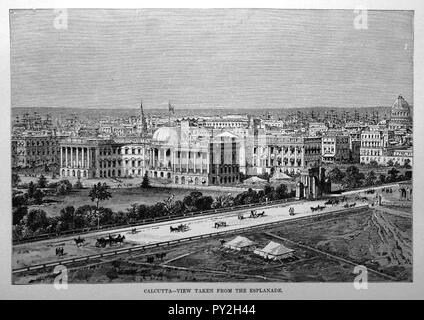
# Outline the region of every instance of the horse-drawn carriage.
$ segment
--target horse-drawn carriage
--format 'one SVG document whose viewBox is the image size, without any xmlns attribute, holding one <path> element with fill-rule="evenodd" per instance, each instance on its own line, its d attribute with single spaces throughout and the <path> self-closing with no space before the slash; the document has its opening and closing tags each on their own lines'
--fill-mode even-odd
<svg viewBox="0 0 424 320">
<path fill-rule="evenodd" d="M 356 202 L 351 204 L 347 203 L 342 207 L 347 208 L 355 207 L 356 206 Z"/>
<path fill-rule="evenodd" d="M 256 211 L 258 210 L 252 210 L 250 216 L 252 218 L 257 218 L 265 215 L 265 211 L 260 212 L 260 213 Z"/>
<path fill-rule="evenodd" d="M 185 232 L 189 230 L 189 226 L 186 224 L 181 224 L 176 227 L 170 226 L 170 230 L 171 234 L 173 232 Z"/>
<path fill-rule="evenodd" d="M 98 247 L 104 248 L 108 243 L 110 247 L 111 246 L 114 244 L 123 244 L 125 239 L 125 236 L 121 236 L 119 233 L 119 235 L 115 237 L 111 235 L 110 235 L 106 238 L 102 237 L 97 239 L 95 246 Z"/>
<path fill-rule="evenodd" d="M 339 199 L 329 199 L 323 204 L 326 205 L 330 205 L 334 206 L 339 204 L 340 200 L 339 202 Z"/>
<path fill-rule="evenodd" d="M 317 211 L 321 211 L 325 209 L 326 207 L 327 206 L 322 206 L 318 205 L 317 207 L 310 207 L 311 211 L 313 212 Z"/>
<path fill-rule="evenodd" d="M 228 224 L 224 221 L 217 221 L 219 222 L 215 222 L 214 227 L 215 228 L 226 227 L 227 225 Z"/>
<path fill-rule="evenodd" d="M 290 216 L 294 216 L 295 214 L 295 212 L 294 207 L 290 207 L 289 210 L 289 214 Z"/>
</svg>

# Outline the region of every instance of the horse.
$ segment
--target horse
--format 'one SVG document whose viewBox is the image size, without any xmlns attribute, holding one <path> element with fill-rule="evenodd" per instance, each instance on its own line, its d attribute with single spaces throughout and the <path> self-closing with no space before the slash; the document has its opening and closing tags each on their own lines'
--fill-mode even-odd
<svg viewBox="0 0 424 320">
<path fill-rule="evenodd" d="M 113 241 L 116 243 L 123 244 L 125 239 L 125 236 L 118 235 Z"/>
<path fill-rule="evenodd" d="M 214 226 L 215 228 L 224 227 L 226 226 L 226 222 L 224 221 L 218 221 L 220 222 L 215 222 Z"/>
<path fill-rule="evenodd" d="M 265 215 L 265 211 L 260 212 L 262 213 L 258 213 L 257 212 L 256 217 L 260 217 Z"/>
<path fill-rule="evenodd" d="M 137 233 L 137 229 L 136 228 L 132 228 L 131 230 L 131 234 L 136 234 Z"/>
<path fill-rule="evenodd" d="M 179 231 L 179 227 L 174 227 L 170 226 L 170 230 L 171 234 L 173 232 L 178 232 Z"/>
<path fill-rule="evenodd" d="M 156 258 L 161 260 L 162 262 L 165 256 L 166 256 L 166 252 L 161 252 L 163 253 L 156 253 L 155 256 Z"/>
<path fill-rule="evenodd" d="M 75 243 L 77 247 L 81 244 L 82 246 L 85 242 L 85 239 L 80 237 L 80 235 L 78 238 L 74 238 Z"/>
</svg>

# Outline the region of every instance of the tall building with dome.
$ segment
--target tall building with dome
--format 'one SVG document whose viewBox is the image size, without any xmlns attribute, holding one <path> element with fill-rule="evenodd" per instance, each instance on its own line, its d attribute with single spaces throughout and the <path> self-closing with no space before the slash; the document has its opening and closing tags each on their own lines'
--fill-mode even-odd
<svg viewBox="0 0 424 320">
<path fill-rule="evenodd" d="M 412 130 L 412 119 L 411 110 L 409 105 L 407 101 L 400 95 L 399 95 L 393 104 L 391 110 L 390 119 L 388 125 L 388 129 L 393 131 L 405 129 L 408 130 Z"/>
<path fill-rule="evenodd" d="M 200 186 L 229 184 L 239 182 L 240 158 L 240 139 L 236 135 L 226 132 L 216 135 L 209 129 L 201 126 L 197 126 L 189 121 L 182 121 L 180 126 L 176 127 L 161 127 L 154 132 L 151 142 L 149 164 L 149 177 L 153 179 L 157 182 L 161 182 L 166 184 L 171 183 L 179 185 Z"/>
</svg>

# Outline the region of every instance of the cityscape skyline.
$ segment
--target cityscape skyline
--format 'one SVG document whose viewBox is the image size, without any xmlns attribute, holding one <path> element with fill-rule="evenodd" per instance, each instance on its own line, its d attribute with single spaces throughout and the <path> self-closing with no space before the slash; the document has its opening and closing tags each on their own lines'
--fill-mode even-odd
<svg viewBox="0 0 424 320">
<path fill-rule="evenodd" d="M 51 10 L 11 10 L 11 53 L 12 107 L 67 107 L 101 109 L 137 109 L 142 98 L 145 109 L 166 109 L 169 100 L 179 108 L 238 108 L 367 107 L 390 106 L 394 95 L 402 94 L 413 106 L 413 11 L 368 11 L 368 30 L 358 30 L 354 28 L 355 13 L 350 10 L 261 10 L 245 9 L 221 10 L 217 9 L 141 10 L 73 10 L 68 10 L 67 29 L 54 29 L 53 22 L 58 13 Z"/>
</svg>

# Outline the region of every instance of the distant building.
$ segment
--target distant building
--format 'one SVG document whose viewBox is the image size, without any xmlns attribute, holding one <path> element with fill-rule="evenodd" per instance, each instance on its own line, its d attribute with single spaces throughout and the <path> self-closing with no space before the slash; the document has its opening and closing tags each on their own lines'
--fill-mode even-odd
<svg viewBox="0 0 424 320">
<path fill-rule="evenodd" d="M 267 168 L 266 172 L 270 173 L 272 168 L 277 172 L 298 173 L 302 168 L 319 165 L 321 164 L 321 137 L 293 136 L 294 135 L 284 136 L 275 133 L 274 135 L 267 135 L 266 146 L 264 146 L 266 150 L 266 158 L 264 159 L 262 164 Z"/>
<path fill-rule="evenodd" d="M 383 163 L 382 158 L 386 153 L 390 141 L 393 140 L 393 131 L 387 130 L 381 130 L 377 127 L 370 126 L 370 129 L 363 131 L 361 135 L 360 163 L 364 164 L 368 164 L 372 161 L 376 161 L 378 163 Z"/>
<path fill-rule="evenodd" d="M 62 137 L 50 132 L 41 132 L 37 131 L 33 132 L 27 131 L 22 134 L 12 137 L 12 167 L 31 167 L 43 165 L 59 164 L 59 153 L 60 151 L 59 142 Z"/>
<path fill-rule="evenodd" d="M 335 135 L 326 135 L 322 137 L 322 161 L 325 163 L 347 163 L 350 159 L 350 140 L 349 136 L 340 134 Z"/>
<path fill-rule="evenodd" d="M 408 129 L 412 129 L 412 119 L 410 107 L 404 98 L 400 94 L 395 101 L 392 107 L 388 126 L 390 131 L 391 130 Z"/>
<path fill-rule="evenodd" d="M 328 130 L 328 128 L 326 124 L 322 122 L 313 122 L 309 123 L 309 135 L 312 136 L 320 136 L 327 132 Z"/>
</svg>

